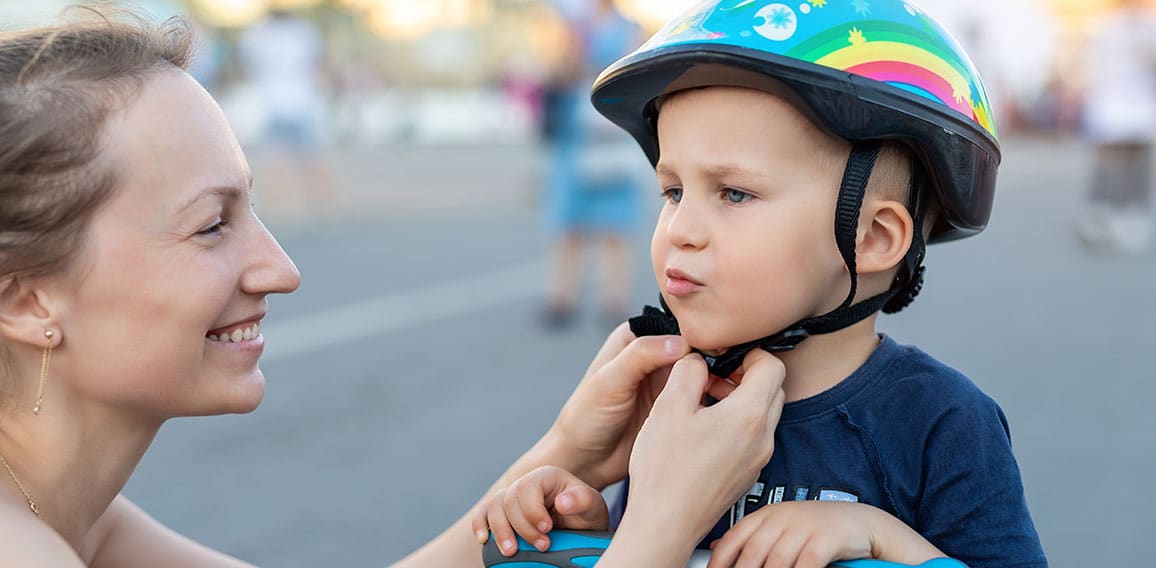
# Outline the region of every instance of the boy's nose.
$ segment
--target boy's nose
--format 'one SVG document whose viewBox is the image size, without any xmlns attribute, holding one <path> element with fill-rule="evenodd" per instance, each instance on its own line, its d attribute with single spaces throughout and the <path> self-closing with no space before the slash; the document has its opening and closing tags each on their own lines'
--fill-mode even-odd
<svg viewBox="0 0 1156 568">
<path fill-rule="evenodd" d="M 701 248 L 707 245 L 709 233 L 708 228 L 699 206 L 689 199 L 684 199 L 668 218 L 666 228 L 667 238 L 671 244 L 679 248 Z"/>
</svg>

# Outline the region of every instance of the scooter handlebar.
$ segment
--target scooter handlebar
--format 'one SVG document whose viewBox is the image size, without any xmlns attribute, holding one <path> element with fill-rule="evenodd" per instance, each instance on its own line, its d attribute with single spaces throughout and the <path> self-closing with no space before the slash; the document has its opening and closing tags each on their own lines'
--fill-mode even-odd
<svg viewBox="0 0 1156 568">
<path fill-rule="evenodd" d="M 541 552 L 522 539 L 518 537 L 518 550 L 513 556 L 507 557 L 501 554 L 492 536 L 483 548 L 483 558 L 486 568 L 592 568 L 609 545 L 613 534 L 609 532 L 555 530 L 549 534 L 551 545 L 547 551 Z M 829 568 L 914 568 L 910 565 L 903 565 L 881 560 L 864 559 L 834 562 Z M 961 561 L 947 558 L 939 558 L 924 563 L 915 568 L 968 568 Z M 686 568 L 705 568 L 710 558 L 709 550 L 695 550 Z"/>
</svg>

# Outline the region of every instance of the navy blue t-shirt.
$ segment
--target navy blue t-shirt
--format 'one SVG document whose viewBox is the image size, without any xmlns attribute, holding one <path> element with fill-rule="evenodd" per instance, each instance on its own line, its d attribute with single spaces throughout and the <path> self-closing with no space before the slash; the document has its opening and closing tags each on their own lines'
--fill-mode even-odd
<svg viewBox="0 0 1156 568">
<path fill-rule="evenodd" d="M 721 537 L 736 519 L 769 503 L 797 500 L 839 500 L 865 503 L 880 508 L 907 524 L 946 554 L 974 568 L 1047 567 L 1047 563 L 1025 501 L 1019 470 L 1012 452 L 1007 421 L 1000 407 L 969 379 L 920 350 L 885 337 L 862 367 L 835 387 L 819 395 L 785 405 L 775 437 L 775 452 L 750 494 L 713 528 L 700 548 Z M 620 519 L 628 492 L 624 490 L 612 513 Z"/>
</svg>

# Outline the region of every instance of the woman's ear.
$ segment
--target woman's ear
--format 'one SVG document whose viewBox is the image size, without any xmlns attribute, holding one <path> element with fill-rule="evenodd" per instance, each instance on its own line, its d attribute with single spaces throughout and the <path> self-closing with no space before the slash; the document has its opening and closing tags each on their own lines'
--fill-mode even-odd
<svg viewBox="0 0 1156 568">
<path fill-rule="evenodd" d="M 868 200 L 863 206 L 860 216 L 856 248 L 856 258 L 857 272 L 862 275 L 876 274 L 892 270 L 900 264 L 910 248 L 913 238 L 914 222 L 906 207 L 902 203 L 892 200 Z"/>
<path fill-rule="evenodd" d="M 53 313 L 45 291 L 35 286 L 36 279 L 27 279 L 16 276 L 8 276 L 0 280 L 0 338 L 9 343 L 22 343 L 38 348 L 47 347 L 46 331 L 54 329 L 54 337 L 50 340 L 55 344 L 59 343 L 61 334 L 53 317 Z"/>
</svg>

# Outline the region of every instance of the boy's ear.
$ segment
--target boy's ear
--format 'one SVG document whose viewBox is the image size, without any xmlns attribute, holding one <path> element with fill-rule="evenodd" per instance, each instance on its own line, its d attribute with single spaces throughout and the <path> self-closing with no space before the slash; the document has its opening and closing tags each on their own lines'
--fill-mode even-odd
<svg viewBox="0 0 1156 568">
<path fill-rule="evenodd" d="M 0 278 L 0 339 L 6 342 L 26 344 L 38 348 L 44 348 L 47 344 L 45 330 L 53 330 L 55 337 L 54 342 L 58 344 L 61 335 L 57 324 L 53 319 L 50 304 L 44 290 L 34 286 L 35 279 L 26 279 L 15 276 Z"/>
<path fill-rule="evenodd" d="M 902 203 L 892 200 L 866 200 L 863 205 L 860 216 L 856 248 L 857 273 L 864 275 L 889 271 L 899 265 L 907 253 L 913 240 L 914 222 L 906 207 Z"/>
</svg>

